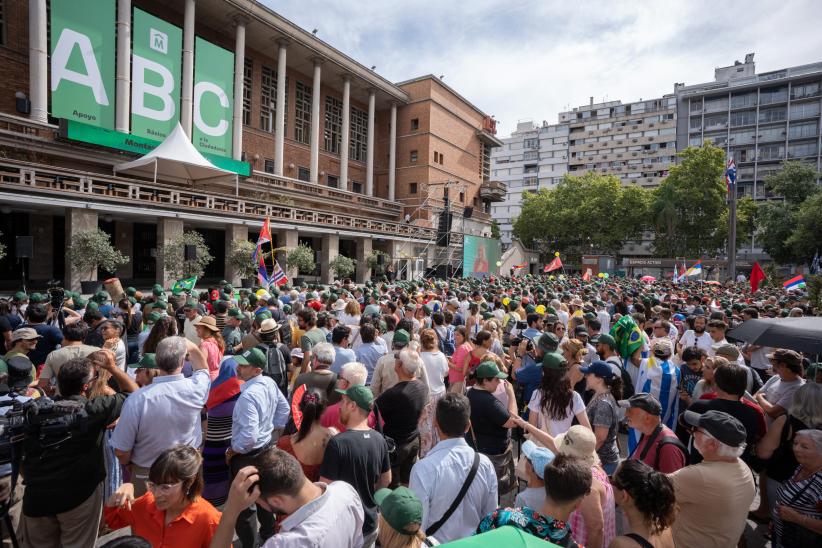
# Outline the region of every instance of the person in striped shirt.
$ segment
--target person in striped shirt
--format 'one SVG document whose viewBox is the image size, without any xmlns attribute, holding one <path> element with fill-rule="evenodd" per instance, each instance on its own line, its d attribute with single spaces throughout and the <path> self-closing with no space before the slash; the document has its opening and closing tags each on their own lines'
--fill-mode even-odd
<svg viewBox="0 0 822 548">
<path fill-rule="evenodd" d="M 668 337 L 654 339 L 651 343 L 651 356 L 641 361 L 634 387 L 636 393 L 648 393 L 654 396 L 661 405 L 661 423 L 674 430 L 678 416 L 679 398 L 679 386 L 681 379 L 681 370 L 672 363 L 673 345 Z M 639 439 L 639 433 L 631 428 L 629 440 L 629 449 L 633 450 Z"/>
</svg>

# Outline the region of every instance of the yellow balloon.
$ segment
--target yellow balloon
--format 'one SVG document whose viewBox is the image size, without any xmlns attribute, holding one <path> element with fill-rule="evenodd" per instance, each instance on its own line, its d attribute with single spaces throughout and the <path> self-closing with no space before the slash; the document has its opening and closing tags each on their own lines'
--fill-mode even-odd
<svg viewBox="0 0 822 548">
<path fill-rule="evenodd" d="M 597 274 L 598 278 L 604 278 L 604 273 L 601 272 Z"/>
<path fill-rule="evenodd" d="M 541 305 L 536 306 L 535 311 L 536 313 L 540 314 L 544 314 L 546 310 L 546 309 L 545 305 L 539 304 Z"/>
<path fill-rule="evenodd" d="M 503 305 L 507 306 L 509 304 L 510 300 L 508 297 L 504 297 L 502 300 Z"/>
<path fill-rule="evenodd" d="M 554 256 L 555 255 L 557 257 L 561 256 L 560 255 L 560 252 L 555 252 Z"/>
</svg>

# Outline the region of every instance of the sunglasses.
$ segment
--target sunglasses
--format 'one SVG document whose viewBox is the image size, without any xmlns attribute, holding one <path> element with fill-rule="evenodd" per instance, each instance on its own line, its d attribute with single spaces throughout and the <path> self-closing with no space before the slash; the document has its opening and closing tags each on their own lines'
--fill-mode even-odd
<svg viewBox="0 0 822 548">
<path fill-rule="evenodd" d="M 182 481 L 166 484 L 157 484 L 150 481 L 146 481 L 146 486 L 149 491 L 153 492 L 157 492 L 163 494 L 168 494 L 174 490 L 178 486 L 182 484 Z"/>
</svg>

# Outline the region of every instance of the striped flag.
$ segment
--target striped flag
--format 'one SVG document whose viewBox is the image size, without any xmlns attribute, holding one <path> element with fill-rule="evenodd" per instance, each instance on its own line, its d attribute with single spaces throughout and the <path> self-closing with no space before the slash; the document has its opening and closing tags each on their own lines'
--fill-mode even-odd
<svg viewBox="0 0 822 548">
<path fill-rule="evenodd" d="M 699 275 L 702 273 L 702 267 L 701 260 L 698 260 L 695 264 L 686 271 L 684 275 L 685 277 L 689 277 Z"/>
<path fill-rule="evenodd" d="M 727 191 L 729 198 L 734 191 L 735 187 L 736 177 L 737 173 L 735 163 L 733 158 L 730 158 L 728 161 L 725 175 Z"/>
<path fill-rule="evenodd" d="M 280 286 L 288 283 L 288 279 L 285 273 L 278 263 L 275 258 L 272 274 L 270 280 L 270 284 Z"/>
<path fill-rule="evenodd" d="M 260 254 L 260 260 L 258 266 L 258 279 L 260 287 L 267 289 L 270 287 L 270 280 L 268 275 L 266 266 Z"/>
<path fill-rule="evenodd" d="M 797 289 L 803 287 L 805 287 L 806 283 L 803 276 L 800 274 L 790 279 L 783 283 L 783 288 L 787 290 Z"/>
<path fill-rule="evenodd" d="M 269 220 L 267 217 L 264 222 L 260 233 L 257 241 L 256 248 L 252 257 L 255 262 L 257 262 L 259 256 L 259 262 L 264 263 L 262 256 L 262 248 L 263 244 L 272 242 Z"/>
</svg>

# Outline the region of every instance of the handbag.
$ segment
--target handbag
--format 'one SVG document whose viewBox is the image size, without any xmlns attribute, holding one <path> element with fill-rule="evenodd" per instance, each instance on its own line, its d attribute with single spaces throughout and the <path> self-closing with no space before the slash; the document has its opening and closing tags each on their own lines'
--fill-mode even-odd
<svg viewBox="0 0 822 548">
<path fill-rule="evenodd" d="M 427 537 L 435 534 L 454 512 L 465 496 L 478 470 L 479 460 L 479 453 L 474 450 L 474 457 L 471 469 L 457 495 L 441 518 L 426 529 L 425 533 Z"/>
</svg>

